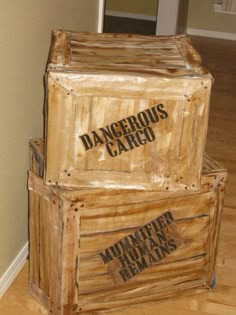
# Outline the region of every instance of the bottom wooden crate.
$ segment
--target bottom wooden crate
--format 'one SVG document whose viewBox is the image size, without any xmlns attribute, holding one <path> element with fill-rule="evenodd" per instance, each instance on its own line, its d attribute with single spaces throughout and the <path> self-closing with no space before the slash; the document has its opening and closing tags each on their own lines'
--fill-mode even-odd
<svg viewBox="0 0 236 315">
<path fill-rule="evenodd" d="M 173 297 L 207 291 L 211 289 L 214 275 L 226 176 L 226 171 L 215 162 L 206 156 L 204 163 L 201 192 L 155 192 L 147 191 L 88 189 L 72 190 L 46 186 L 42 178 L 30 171 L 28 185 L 30 200 L 30 292 L 48 308 L 49 313 L 55 315 L 68 315 L 84 313 L 98 313 L 148 303 L 156 302 Z"/>
</svg>

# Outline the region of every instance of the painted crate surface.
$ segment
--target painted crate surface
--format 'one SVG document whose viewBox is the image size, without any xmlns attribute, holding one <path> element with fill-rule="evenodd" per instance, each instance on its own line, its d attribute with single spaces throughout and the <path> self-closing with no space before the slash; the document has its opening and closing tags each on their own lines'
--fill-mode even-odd
<svg viewBox="0 0 236 315">
<path fill-rule="evenodd" d="M 46 112 L 46 159 L 45 182 L 50 185 L 77 187 L 108 188 L 125 188 L 163 190 L 199 189 L 203 155 L 204 151 L 208 119 L 209 103 L 212 81 L 212 77 L 202 65 L 201 59 L 186 36 L 164 37 L 133 35 L 98 34 L 55 31 L 53 35 L 46 76 L 47 93 Z"/>
<path fill-rule="evenodd" d="M 201 191 L 161 192 L 130 190 L 85 189 L 73 190 L 45 185 L 42 178 L 30 171 L 28 185 L 30 196 L 30 283 L 31 293 L 46 306 L 50 314 L 67 315 L 85 313 L 98 313 L 148 303 L 156 302 L 166 299 L 210 290 L 214 274 L 221 215 L 223 206 L 224 186 L 227 175 L 226 171 L 216 162 L 206 156 L 204 162 Z M 153 227 L 160 230 L 160 234 L 153 235 Z M 131 240 L 135 248 L 131 246 Z"/>
<path fill-rule="evenodd" d="M 36 139 L 31 139 L 29 143 L 30 151 L 30 168 L 33 172 L 42 177 L 43 177 L 44 171 L 44 152 L 45 142 L 43 138 L 40 138 Z"/>
</svg>

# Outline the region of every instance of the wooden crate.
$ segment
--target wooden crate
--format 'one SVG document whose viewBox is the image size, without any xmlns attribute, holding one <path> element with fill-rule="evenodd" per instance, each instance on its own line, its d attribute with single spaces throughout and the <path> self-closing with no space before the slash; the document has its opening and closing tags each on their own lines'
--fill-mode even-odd
<svg viewBox="0 0 236 315">
<path fill-rule="evenodd" d="M 30 198 L 30 292 L 46 307 L 51 315 L 68 315 L 86 313 L 96 314 L 117 309 L 157 302 L 166 299 L 207 291 L 211 289 L 214 274 L 221 217 L 223 205 L 224 189 L 227 172 L 217 163 L 205 155 L 201 191 L 162 192 L 110 189 L 81 189 L 75 190 L 45 185 L 42 178 L 30 171 L 28 186 Z M 168 243 L 172 237 L 178 248 L 172 251 L 173 247 L 166 248 L 162 257 L 158 260 L 154 254 L 149 252 L 133 260 L 132 255 L 138 254 L 133 249 L 119 256 L 124 258 L 110 257 L 126 246 L 128 240 L 149 235 L 151 225 L 155 227 L 155 222 L 159 222 L 168 237 Z M 167 227 L 164 218 L 170 219 L 172 214 L 174 221 Z M 118 265 L 122 258 L 127 264 L 123 269 Z M 152 235 L 148 240 L 154 244 L 155 239 Z M 147 241 L 138 243 L 136 247 L 145 245 Z"/>
<path fill-rule="evenodd" d="M 121 188 L 167 190 L 199 189 L 202 164 L 207 129 L 210 92 L 211 94 L 212 77 L 202 65 L 201 58 L 191 44 L 190 39 L 184 36 L 170 37 L 143 36 L 139 35 L 98 34 L 55 31 L 53 35 L 46 76 L 47 93 L 46 112 L 46 157 L 45 182 L 50 185 L 77 187 Z"/>
</svg>

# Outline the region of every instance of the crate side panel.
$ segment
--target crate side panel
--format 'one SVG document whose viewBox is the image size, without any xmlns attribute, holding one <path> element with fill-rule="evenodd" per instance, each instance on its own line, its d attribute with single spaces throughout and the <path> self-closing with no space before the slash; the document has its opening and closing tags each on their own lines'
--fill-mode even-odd
<svg viewBox="0 0 236 315">
<path fill-rule="evenodd" d="M 187 282 L 184 288 L 182 284 L 177 284 L 170 289 L 168 288 L 161 291 L 157 288 L 158 294 L 155 288 L 155 283 L 151 289 L 151 293 L 142 296 L 137 298 L 133 297 L 125 296 L 128 297 L 120 302 L 110 300 L 109 302 L 96 302 L 92 304 L 86 303 L 81 307 L 80 305 L 72 314 L 100 314 L 109 313 L 112 309 L 112 311 L 119 310 L 123 310 L 127 309 L 131 307 L 135 307 L 139 306 L 144 307 L 149 303 L 156 303 L 170 299 L 176 298 L 182 295 L 182 297 L 206 292 L 210 291 L 206 286 L 201 284 L 201 281 L 196 280 L 189 284 Z"/>
<path fill-rule="evenodd" d="M 42 291 L 49 295 L 50 287 L 51 262 L 50 233 L 50 224 L 49 220 L 48 213 L 50 209 L 48 201 L 41 197 L 40 198 L 40 214 L 39 219 L 40 241 L 40 246 L 39 250 L 40 260 L 40 287 Z"/>
<path fill-rule="evenodd" d="M 60 199 L 56 196 L 52 195 L 50 199 L 50 204 L 49 219 L 51 232 L 50 233 L 50 238 L 51 258 L 50 265 L 51 267 L 50 282 L 49 303 L 48 308 L 50 313 L 57 315 L 63 314 L 62 310 L 63 310 L 62 304 L 63 294 L 62 288 L 63 284 L 62 282 L 63 272 L 62 263 L 63 265 L 63 254 L 62 250 L 63 238 L 63 218 L 61 208 L 62 210 L 62 203 Z"/>
<path fill-rule="evenodd" d="M 114 207 L 94 209 L 85 209 L 81 208 L 81 235 L 101 233 L 119 230 L 133 227 L 137 227 L 149 222 L 156 217 L 166 211 L 171 210 L 171 211 L 176 221 L 185 217 L 190 219 L 197 216 L 204 216 L 209 206 L 211 206 L 214 201 L 213 194 L 210 191 L 209 193 L 173 198 L 168 199 L 167 195 L 165 199 L 142 203 L 143 202 L 131 205 L 114 206 Z"/>
<path fill-rule="evenodd" d="M 66 89 L 60 85 L 60 83 L 56 78 L 55 80 L 49 76 L 48 79 L 48 102 L 51 105 L 47 107 L 48 112 L 47 121 L 48 121 L 47 128 L 46 151 L 46 157 L 45 182 L 48 184 L 55 184 L 59 179 L 63 175 L 67 176 L 69 171 L 74 168 L 75 155 L 74 152 L 75 148 L 74 144 L 75 140 L 75 118 L 74 120 L 75 112 L 75 97 L 71 91 Z"/>
<path fill-rule="evenodd" d="M 204 155 L 206 138 L 208 121 L 209 104 L 209 100 L 211 88 L 212 80 L 202 79 L 201 82 L 202 86 L 192 94 L 186 96 L 188 97 L 188 101 L 185 108 L 185 118 L 183 124 L 182 135 L 180 149 L 179 162 L 179 166 L 178 170 L 179 178 L 188 186 L 194 188 L 200 181 L 201 174 L 202 170 L 203 156 Z M 188 89 L 186 89 L 186 93 L 188 93 Z"/>
<path fill-rule="evenodd" d="M 69 202 L 64 202 L 62 211 L 63 213 L 63 223 L 62 256 L 62 299 L 61 304 L 63 308 L 63 314 L 71 314 L 72 310 L 78 305 L 78 292 L 80 288 L 79 284 L 79 280 L 80 276 L 79 273 L 80 251 L 80 217 L 78 209 L 73 203 Z"/>
</svg>

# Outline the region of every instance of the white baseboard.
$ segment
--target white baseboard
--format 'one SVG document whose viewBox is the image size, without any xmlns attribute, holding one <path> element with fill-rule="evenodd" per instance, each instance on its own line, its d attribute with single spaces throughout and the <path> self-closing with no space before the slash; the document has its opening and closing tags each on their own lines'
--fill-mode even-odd
<svg viewBox="0 0 236 315">
<path fill-rule="evenodd" d="M 126 12 L 116 11 L 110 10 L 106 10 L 105 13 L 105 15 L 110 16 L 120 17 L 127 18 L 136 19 L 152 21 L 156 21 L 156 16 L 152 16 L 143 14 L 139 14 Z"/>
<path fill-rule="evenodd" d="M 25 263 L 26 262 L 29 250 L 28 247 L 28 241 L 21 250 L 14 260 L 0 279 L 0 300 L 21 270 Z"/>
<path fill-rule="evenodd" d="M 224 14 L 228 14 L 235 15 L 236 13 L 235 11 L 227 11 L 223 10 L 222 5 L 223 4 L 219 4 L 218 3 L 214 4 L 214 11 L 218 13 Z"/>
<path fill-rule="evenodd" d="M 187 28 L 187 34 L 189 35 L 193 35 L 207 37 L 223 39 L 232 40 L 236 40 L 236 33 L 231 33 L 221 32 L 206 30 L 199 29 Z"/>
</svg>

